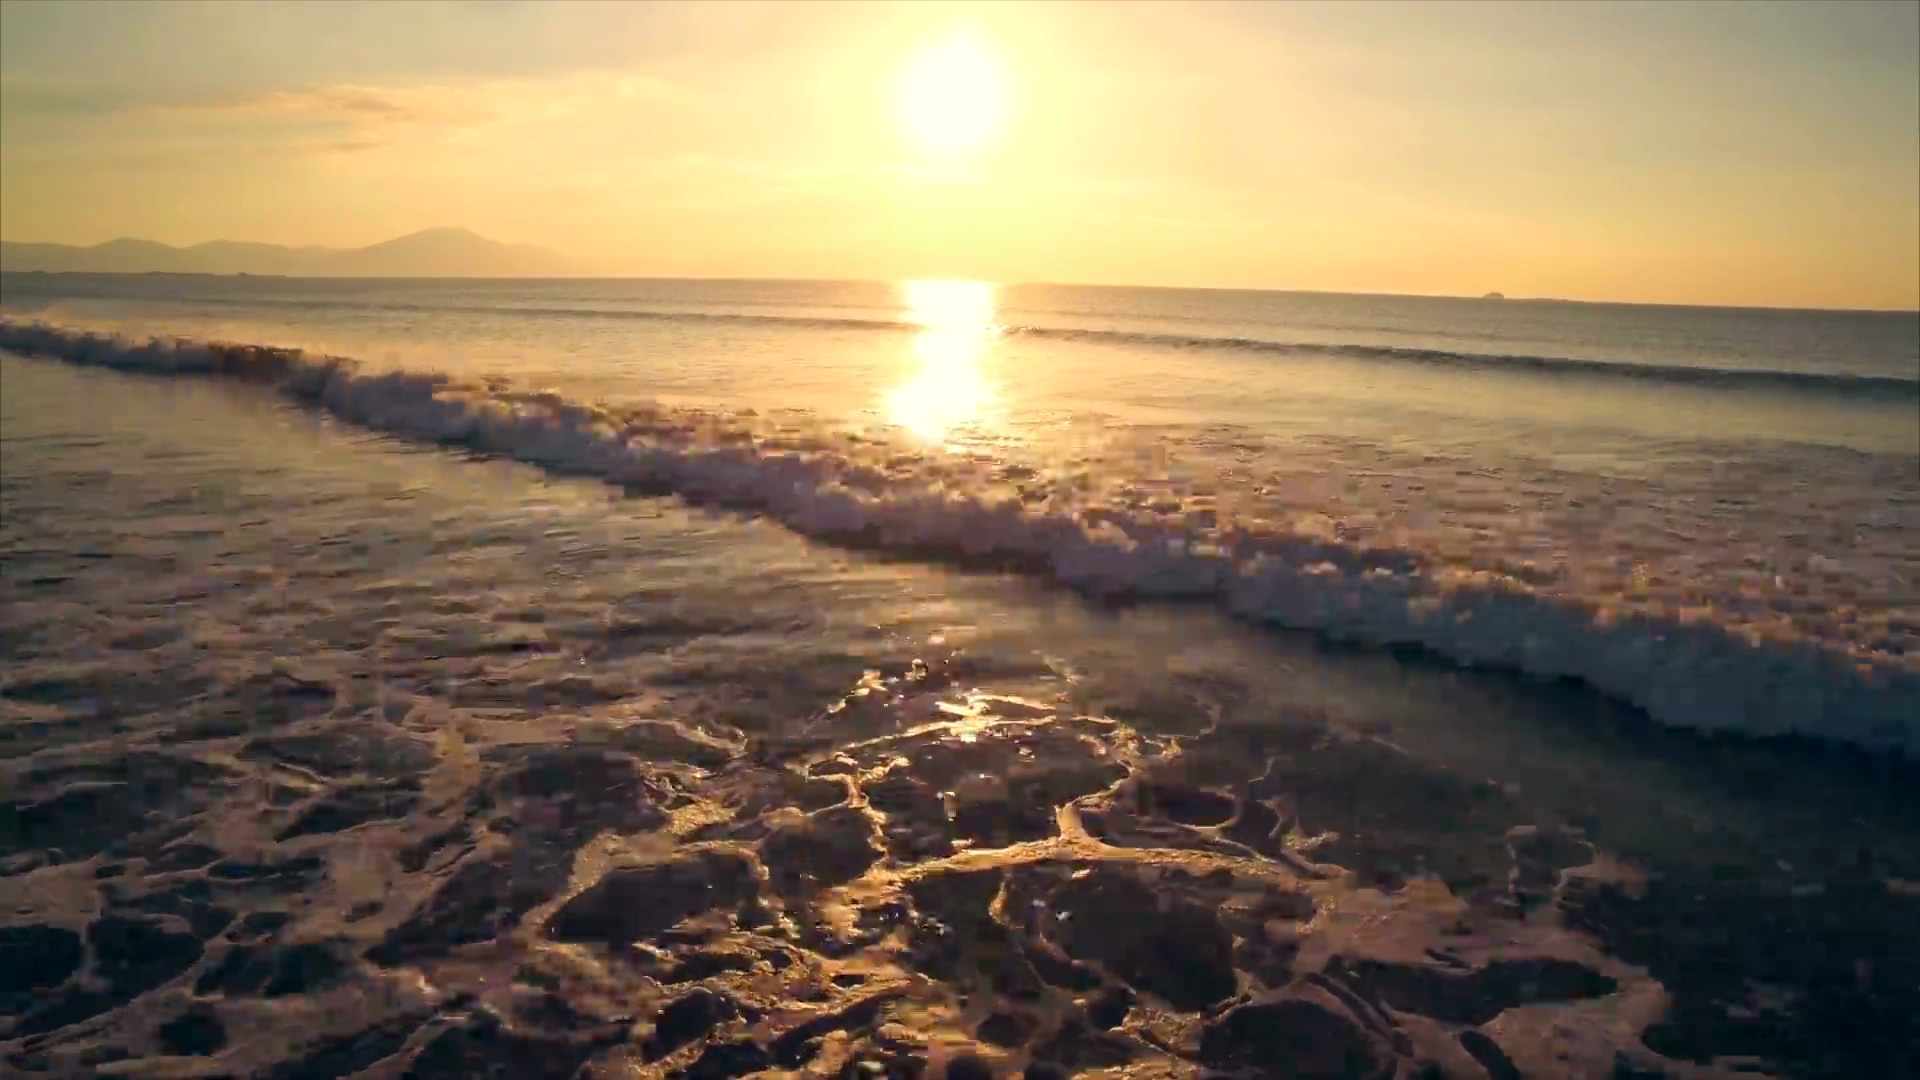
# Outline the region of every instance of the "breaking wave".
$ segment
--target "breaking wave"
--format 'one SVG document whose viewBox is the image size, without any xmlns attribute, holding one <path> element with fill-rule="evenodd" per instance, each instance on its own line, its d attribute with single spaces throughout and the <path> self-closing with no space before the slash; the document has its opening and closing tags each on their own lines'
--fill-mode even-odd
<svg viewBox="0 0 1920 1080">
<path fill-rule="evenodd" d="M 178 340 L 136 340 L 0 319 L 0 348 L 92 366 L 149 373 L 213 376 L 261 384 L 353 423 L 401 438 L 459 447 L 643 491 L 762 511 L 803 535 L 911 556 L 1013 567 L 1103 596 L 1208 600 L 1242 618 L 1375 645 L 1416 645 L 1460 662 L 1576 679 L 1643 708 L 1666 725 L 1760 736 L 1805 735 L 1920 759 L 1920 656 L 1863 645 L 1842 646 L 1788 633 L 1767 636 L 1718 620 L 1712 609 L 1670 614 L 1550 592 L 1519 577 L 1453 565 L 1415 548 L 1364 545 L 1236 522 L 1191 508 L 1115 505 L 1027 470 L 968 471 L 852 437 L 763 432 L 707 414 L 656 407 L 616 409 L 432 372 L 371 370 L 351 360 L 271 347 Z"/>
</svg>

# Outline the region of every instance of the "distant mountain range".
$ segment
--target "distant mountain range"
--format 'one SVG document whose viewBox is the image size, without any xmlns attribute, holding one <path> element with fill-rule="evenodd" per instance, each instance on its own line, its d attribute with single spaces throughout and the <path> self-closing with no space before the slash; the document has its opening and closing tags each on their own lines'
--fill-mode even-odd
<svg viewBox="0 0 1920 1080">
<path fill-rule="evenodd" d="M 361 248 L 288 247 L 261 243 L 214 241 L 182 248 L 142 239 L 118 239 L 90 246 L 0 241 L 0 270 L 19 272 L 165 273 L 239 274 L 330 277 L 534 277 L 577 276 L 587 272 L 576 261 L 535 246 L 501 244 L 460 228 L 433 228 Z"/>
</svg>

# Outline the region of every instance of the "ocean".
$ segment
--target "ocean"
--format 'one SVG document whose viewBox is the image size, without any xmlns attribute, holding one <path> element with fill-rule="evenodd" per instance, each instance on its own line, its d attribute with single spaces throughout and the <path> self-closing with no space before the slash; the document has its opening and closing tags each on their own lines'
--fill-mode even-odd
<svg viewBox="0 0 1920 1080">
<path fill-rule="evenodd" d="M 1920 315 L 1170 289 L 757 281 L 402 281 L 13 274 L 0 276 L 0 1062 L 26 1075 L 736 1077 L 772 1069 L 817 1076 L 1920 1076 L 1920 319 Z"/>
</svg>

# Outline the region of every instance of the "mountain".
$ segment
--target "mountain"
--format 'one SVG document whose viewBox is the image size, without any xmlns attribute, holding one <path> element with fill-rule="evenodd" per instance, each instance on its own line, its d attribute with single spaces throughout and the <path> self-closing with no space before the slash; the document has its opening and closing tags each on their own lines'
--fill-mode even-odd
<svg viewBox="0 0 1920 1080">
<path fill-rule="evenodd" d="M 367 247 L 339 252 L 328 259 L 329 273 L 341 276 L 367 276 L 390 277 L 436 276 L 519 277 L 566 276 L 570 261 L 533 245 L 504 245 L 459 228 L 441 228 L 422 231 Z"/>
<path fill-rule="evenodd" d="M 146 240 L 124 238 L 86 247 L 57 244 L 0 242 L 0 270 L 19 272 L 166 273 L 248 274 L 329 277 L 539 277 L 578 276 L 586 271 L 572 260 L 535 246 L 501 244 L 461 228 L 433 228 L 362 248 L 289 247 L 257 243 L 214 241 L 181 248 Z"/>
</svg>

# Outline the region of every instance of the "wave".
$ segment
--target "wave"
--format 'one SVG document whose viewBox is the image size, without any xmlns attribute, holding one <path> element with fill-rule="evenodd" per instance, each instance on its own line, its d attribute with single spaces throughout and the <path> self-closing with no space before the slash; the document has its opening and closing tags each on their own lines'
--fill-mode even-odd
<svg viewBox="0 0 1920 1080">
<path fill-rule="evenodd" d="M 1520 371 L 1553 377 L 1611 379 L 1854 396 L 1900 400 L 1920 397 L 1920 378 L 1835 371 L 1789 371 L 1767 367 L 1723 367 L 1617 359 L 1476 352 L 1349 342 L 1297 342 L 1228 334 L 1187 334 L 1047 325 L 1003 325 L 994 329 L 1003 336 L 1192 350 L 1216 350 L 1278 356 L 1328 356 L 1386 363 L 1421 363 L 1481 371 Z M 866 315 L 801 315 L 755 311 L 697 311 L 635 307 L 529 306 L 525 304 L 419 304 L 258 296 L 254 298 L 205 298 L 197 303 L 245 307 L 280 307 L 310 311 L 389 311 L 411 315 L 506 315 L 562 319 L 631 319 L 669 323 L 745 323 L 837 331 L 916 332 L 926 328 L 916 321 Z"/>
<path fill-rule="evenodd" d="M 702 414 L 655 407 L 620 410 L 422 371 L 372 371 L 351 360 L 265 346 L 118 337 L 0 319 L 0 349 L 118 370 L 227 378 L 260 384 L 353 423 L 403 439 L 464 448 L 642 491 L 760 511 L 813 538 L 945 561 L 990 563 L 1045 576 L 1084 592 L 1112 596 L 1213 601 L 1237 617 L 1375 645 L 1415 645 L 1462 662 L 1580 680 L 1639 707 L 1667 725 L 1761 736 L 1804 735 L 1920 760 L 1920 667 L 1912 656 L 1831 646 L 1805 637 L 1759 637 L 1709 619 L 1669 616 L 1591 598 L 1557 596 L 1516 577 L 1448 565 L 1417 549 L 1368 547 L 1283 531 L 1092 502 L 1070 484 L 1051 486 L 1022 472 L 1020 482 L 992 483 L 866 440 L 763 435 Z"/>
<path fill-rule="evenodd" d="M 995 327 L 1000 336 L 1180 349 L 1233 351 L 1286 356 L 1328 356 L 1369 361 L 1447 366 L 1470 370 L 1520 371 L 1547 376 L 1604 378 L 1709 387 L 1768 389 L 1899 400 L 1920 397 L 1920 379 L 1894 375 L 1709 366 L 1512 353 L 1494 353 L 1373 344 L 1290 341 L 1248 336 L 1191 334 L 1049 325 L 1012 325 Z M 196 303 L 309 310 L 342 310 L 619 320 L 771 324 L 817 329 L 916 333 L 925 327 L 913 320 L 872 316 L 502 304 L 431 304 L 303 297 L 204 298 Z"/>
<path fill-rule="evenodd" d="M 1174 335 L 1148 332 L 1014 327 L 1006 333 L 1056 339 L 1115 341 L 1164 347 L 1330 355 L 1369 360 L 1443 365 L 1471 369 L 1520 370 L 1548 375 L 1589 376 L 1723 387 L 1741 386 L 1877 396 L 1920 396 L 1920 380 L 1881 375 L 1699 366 L 1517 354 L 1465 352 L 1415 347 L 1358 344 L 1292 343 L 1253 338 Z"/>
</svg>

